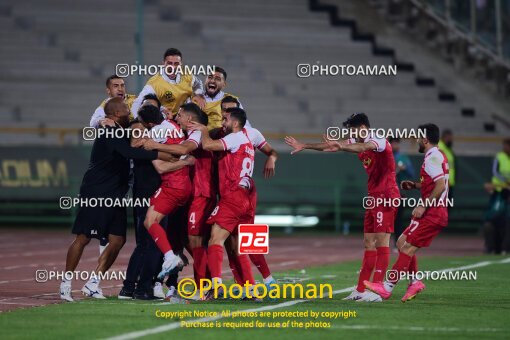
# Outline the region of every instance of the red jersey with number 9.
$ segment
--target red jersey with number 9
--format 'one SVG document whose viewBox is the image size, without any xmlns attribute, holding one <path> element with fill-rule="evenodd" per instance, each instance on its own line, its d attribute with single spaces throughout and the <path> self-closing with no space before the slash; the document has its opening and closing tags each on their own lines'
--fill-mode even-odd
<svg viewBox="0 0 510 340">
<path fill-rule="evenodd" d="M 254 163 L 254 159 L 255 151 L 253 145 L 248 137 L 246 129 L 235 133 L 231 133 L 220 139 L 223 145 L 225 151 L 220 157 L 218 163 L 218 169 L 220 181 L 219 186 L 220 196 L 225 196 L 239 188 L 240 185 L 250 189 L 254 184 L 252 178 Z"/>
</svg>

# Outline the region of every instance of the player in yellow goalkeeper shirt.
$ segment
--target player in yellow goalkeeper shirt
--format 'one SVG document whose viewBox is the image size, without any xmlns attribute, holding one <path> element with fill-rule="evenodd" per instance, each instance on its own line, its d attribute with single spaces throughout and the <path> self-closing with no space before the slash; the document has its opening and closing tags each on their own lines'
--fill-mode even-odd
<svg viewBox="0 0 510 340">
<path fill-rule="evenodd" d="M 208 124 L 207 126 L 209 130 L 221 127 L 222 115 L 221 102 L 225 97 L 230 96 L 238 100 L 239 101 L 237 97 L 223 91 L 226 86 L 227 74 L 223 68 L 216 66 L 214 74 L 208 75 L 205 81 L 205 99 L 206 103 L 203 110 L 208 116 Z M 240 102 L 238 107 L 243 108 Z"/>
<path fill-rule="evenodd" d="M 131 110 L 133 117 L 137 118 L 137 112 L 142 103 L 144 97 L 148 94 L 155 94 L 161 102 L 163 108 L 174 115 L 176 114 L 180 106 L 190 99 L 203 109 L 205 105 L 205 100 L 203 94 L 203 88 L 201 80 L 194 75 L 178 72 L 183 69 L 182 64 L 182 54 L 178 49 L 170 48 L 165 51 L 164 56 L 163 63 L 165 67 L 160 73 L 151 77 L 146 84 L 132 105 Z"/>
</svg>

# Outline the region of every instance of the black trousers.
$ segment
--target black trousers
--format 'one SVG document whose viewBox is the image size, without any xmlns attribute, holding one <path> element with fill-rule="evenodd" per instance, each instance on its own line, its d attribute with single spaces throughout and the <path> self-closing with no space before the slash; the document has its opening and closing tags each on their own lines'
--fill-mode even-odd
<svg viewBox="0 0 510 340">
<path fill-rule="evenodd" d="M 144 222 L 148 208 L 146 207 L 136 207 L 134 212 L 135 220 L 135 230 L 136 246 L 130 258 L 126 273 L 126 278 L 123 283 L 125 290 L 134 291 L 138 293 L 152 293 L 154 279 L 161 266 L 161 259 L 162 255 L 156 244 L 144 226 Z M 164 218 L 161 222 L 162 227 L 166 229 L 167 218 Z"/>
</svg>

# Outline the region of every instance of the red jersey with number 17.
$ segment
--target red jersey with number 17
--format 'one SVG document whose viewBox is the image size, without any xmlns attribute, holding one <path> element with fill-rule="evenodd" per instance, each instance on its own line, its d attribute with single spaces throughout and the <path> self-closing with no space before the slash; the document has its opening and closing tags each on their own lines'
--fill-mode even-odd
<svg viewBox="0 0 510 340">
<path fill-rule="evenodd" d="M 255 150 L 247 134 L 246 129 L 244 129 L 235 133 L 231 133 L 220 139 L 223 145 L 225 151 L 220 157 L 218 163 L 220 198 L 236 190 L 241 186 L 251 188 L 254 184 L 252 179 Z"/>
<path fill-rule="evenodd" d="M 368 175 L 368 195 L 373 197 L 398 198 L 400 195 L 396 181 L 395 161 L 390 143 L 386 139 L 373 136 L 370 136 L 363 141 L 366 143 L 373 143 L 376 147 L 376 149 L 359 153 L 358 156 L 362 163 Z"/>
</svg>

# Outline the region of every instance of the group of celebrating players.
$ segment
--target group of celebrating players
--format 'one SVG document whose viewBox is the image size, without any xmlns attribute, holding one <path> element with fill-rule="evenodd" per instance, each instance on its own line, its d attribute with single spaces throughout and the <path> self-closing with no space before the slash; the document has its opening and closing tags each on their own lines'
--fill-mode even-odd
<svg viewBox="0 0 510 340">
<path fill-rule="evenodd" d="M 215 285 L 222 284 L 222 263 L 225 250 L 236 284 L 255 283 L 250 263 L 255 263 L 269 291 L 276 284 L 263 255 L 242 255 L 237 252 L 237 228 L 239 224 L 254 222 L 257 197 L 253 174 L 255 149 L 262 151 L 267 157 L 264 167 L 265 178 L 273 176 L 278 155 L 259 131 L 252 127 L 238 98 L 223 91 L 226 85 L 227 72 L 219 67 L 206 77 L 204 86 L 197 76 L 170 71 L 182 66 L 182 53 L 174 47 L 164 53 L 163 64 L 171 67 L 150 78 L 138 96 L 126 94 L 124 79 L 116 76 L 108 77 L 106 84 L 109 97 L 96 109 L 89 123 L 93 127 L 108 129 L 135 129 L 151 132 L 151 138 L 114 138 L 100 137 L 95 140 L 89 165 L 80 189 L 80 197 L 125 197 L 131 185 L 134 197 L 150 197 L 150 206 L 135 209 L 136 233 L 136 247 L 130 259 L 123 287 L 118 295 L 120 299 L 147 299 L 164 298 L 176 302 L 182 302 L 176 291 L 178 273 L 188 261 L 184 249 L 193 257 L 193 271 L 196 282 L 207 277 Z M 359 301 L 374 302 L 389 298 L 398 278 L 383 282 L 390 259 L 389 244 L 396 213 L 395 207 L 379 206 L 365 212 L 364 239 L 365 251 L 357 287 L 346 299 Z M 78 211 L 72 231 L 76 236 L 67 253 L 66 272 L 75 270 L 85 247 L 93 237 L 103 240 L 95 273 L 105 273 L 114 262 L 126 239 L 127 220 L 125 207 L 82 207 Z M 364 139 L 305 144 L 287 136 L 285 142 L 293 148 L 293 153 L 306 149 L 331 152 L 342 151 L 357 153 L 368 175 L 368 194 L 375 198 L 400 198 L 396 182 L 395 165 L 390 143 L 371 135 Z M 447 224 L 447 209 L 440 204 L 433 207 L 415 207 L 410 225 L 398 240 L 399 256 L 393 270 L 412 273 L 417 271 L 416 250 L 429 245 L 431 241 Z M 418 140 L 420 151 L 425 153 L 420 182 L 403 181 L 402 189 L 421 189 L 422 198 L 440 201 L 447 199 L 448 181 L 448 165 L 445 156 L 437 148 L 439 129 L 433 123 L 420 126 L 427 136 Z M 369 119 L 363 112 L 350 116 L 343 126 L 358 131 L 370 129 Z M 94 276 L 81 288 L 84 295 L 95 298 L 105 298 L 100 287 L 100 277 Z M 426 287 L 420 280 L 412 280 L 402 301 L 411 300 Z M 62 300 L 72 301 L 71 280 L 65 278 L 59 287 Z M 162 284 L 165 277 L 168 291 L 164 294 Z"/>
<path fill-rule="evenodd" d="M 133 160 L 133 196 L 150 196 L 149 208 L 135 210 L 137 246 L 131 257 L 123 287 L 118 296 L 122 299 L 134 298 L 141 299 L 165 298 L 160 281 L 168 276 L 166 299 L 179 300 L 176 292 L 177 274 L 187 262 L 184 249 L 193 257 L 194 279 L 210 278 L 214 284 L 222 283 L 222 264 L 225 247 L 232 272 L 237 283 L 255 284 L 250 262 L 255 264 L 268 287 L 275 283 L 263 254 L 242 255 L 237 253 L 237 225 L 244 223 L 254 223 L 257 196 L 253 178 L 255 148 L 268 155 L 263 170 L 266 178 L 273 176 L 278 155 L 260 132 L 251 126 L 237 97 L 224 92 L 227 76 L 226 71 L 219 67 L 205 78 L 205 87 L 195 75 L 170 72 L 182 64 L 182 53 L 172 47 L 164 53 L 163 64 L 172 67 L 150 78 L 138 97 L 126 94 L 124 80 L 116 76 L 109 77 L 106 85 L 109 96 L 94 113 L 90 121 L 91 126 L 108 129 L 130 128 L 150 130 L 152 139 L 122 138 L 118 140 L 101 137 L 94 141 L 90 163 L 80 189 L 80 197 L 96 195 L 125 195 L 128 188 L 130 161 Z M 80 207 L 72 230 L 77 237 L 69 249 L 66 264 L 66 271 L 74 271 L 84 248 L 92 238 L 105 238 L 96 273 L 105 272 L 112 264 L 125 241 L 126 231 L 126 208 L 100 208 Z M 93 277 L 81 288 L 84 295 L 96 298 L 103 298 L 99 277 Z M 72 301 L 70 280 L 64 280 L 61 285 L 61 299 Z M 114 177 L 118 180 L 109 190 L 105 190 L 104 176 Z M 121 163 L 125 166 L 114 170 L 104 163 Z M 154 263 L 160 263 L 160 270 L 154 271 Z M 153 245 L 157 246 L 156 257 L 151 249 Z"/>
</svg>

